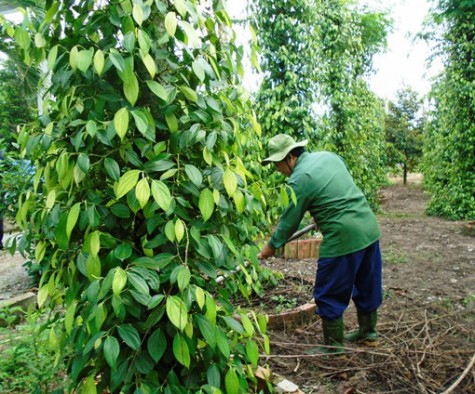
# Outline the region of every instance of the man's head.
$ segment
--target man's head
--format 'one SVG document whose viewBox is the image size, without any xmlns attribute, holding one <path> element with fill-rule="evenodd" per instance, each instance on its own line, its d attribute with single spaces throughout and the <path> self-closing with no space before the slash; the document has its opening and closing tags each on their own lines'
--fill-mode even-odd
<svg viewBox="0 0 475 394">
<path fill-rule="evenodd" d="M 269 156 L 263 160 L 261 164 L 265 166 L 271 162 L 275 163 L 277 170 L 285 175 L 290 175 L 296 162 L 296 158 L 300 155 L 293 155 L 290 153 L 298 151 L 298 154 L 308 144 L 308 140 L 297 142 L 290 136 L 284 134 L 280 134 L 270 139 L 268 147 Z"/>
</svg>

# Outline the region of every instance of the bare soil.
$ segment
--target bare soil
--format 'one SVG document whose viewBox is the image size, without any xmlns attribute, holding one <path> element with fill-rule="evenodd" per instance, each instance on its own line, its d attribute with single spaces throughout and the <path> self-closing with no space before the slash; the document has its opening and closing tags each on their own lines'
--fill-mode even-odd
<svg viewBox="0 0 475 394">
<path fill-rule="evenodd" d="M 307 356 L 304 351 L 322 341 L 321 323 L 317 317 L 309 323 L 270 332 L 271 354 L 266 360 L 272 370 L 283 375 L 297 384 L 304 393 L 475 393 L 475 286 L 475 237 L 462 234 L 463 223 L 425 216 L 426 199 L 420 184 L 420 177 L 413 176 L 405 187 L 399 179 L 383 190 L 381 211 L 378 215 L 383 234 L 380 241 L 383 257 L 384 302 L 379 312 L 379 330 L 382 340 L 378 348 L 353 345 L 346 345 L 346 356 Z M 316 264 L 315 260 L 295 260 L 269 259 L 264 264 L 289 276 L 298 276 L 314 281 Z M 352 304 L 344 315 L 346 330 L 357 328 L 355 308 Z"/>
</svg>

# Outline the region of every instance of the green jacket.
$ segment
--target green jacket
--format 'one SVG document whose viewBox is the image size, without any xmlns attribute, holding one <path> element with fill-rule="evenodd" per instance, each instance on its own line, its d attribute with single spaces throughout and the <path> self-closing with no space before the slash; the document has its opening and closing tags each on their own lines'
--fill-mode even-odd
<svg viewBox="0 0 475 394">
<path fill-rule="evenodd" d="M 275 249 L 283 246 L 291 235 L 296 231 L 306 211 L 314 217 L 323 236 L 323 240 L 320 247 L 320 257 L 336 257 L 362 250 L 379 239 L 381 233 L 376 217 L 363 194 L 355 184 L 342 158 L 334 153 L 322 151 L 313 153 L 304 152 L 298 159 L 288 183 L 295 193 L 298 201 L 295 206 L 292 201 L 282 215 L 278 224 L 269 241 L 269 246 Z"/>
</svg>

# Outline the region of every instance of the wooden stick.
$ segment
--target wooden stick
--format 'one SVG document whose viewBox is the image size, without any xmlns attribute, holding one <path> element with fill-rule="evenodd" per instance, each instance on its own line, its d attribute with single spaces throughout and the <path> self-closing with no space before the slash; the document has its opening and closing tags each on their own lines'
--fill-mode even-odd
<svg viewBox="0 0 475 394">
<path fill-rule="evenodd" d="M 475 353 L 467 367 L 456 381 L 445 391 L 441 394 L 449 394 L 453 392 L 454 390 L 462 381 L 470 371 L 475 364 Z"/>
</svg>

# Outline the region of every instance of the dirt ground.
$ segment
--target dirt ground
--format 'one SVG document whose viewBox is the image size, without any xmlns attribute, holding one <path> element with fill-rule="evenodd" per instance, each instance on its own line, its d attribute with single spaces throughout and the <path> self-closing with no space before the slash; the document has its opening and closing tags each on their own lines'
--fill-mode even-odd
<svg viewBox="0 0 475 394">
<path fill-rule="evenodd" d="M 426 200 L 420 184 L 420 177 L 413 176 L 405 187 L 399 179 L 394 179 L 394 184 L 384 189 L 382 209 L 378 217 L 383 234 L 380 241 L 383 258 L 384 303 L 379 312 L 379 329 L 382 340 L 378 348 L 348 345 L 346 356 L 306 356 L 304 350 L 317 345 L 322 338 L 321 324 L 317 318 L 305 324 L 271 332 L 271 355 L 266 359 L 272 370 L 281 374 L 298 385 L 304 393 L 475 393 L 475 275 L 475 237 L 462 234 L 463 222 L 453 222 L 425 215 Z M 267 262 L 267 266 L 290 275 L 314 280 L 316 262 L 311 260 L 291 261 L 272 259 Z M 351 305 L 344 315 L 346 330 L 357 328 L 355 308 Z"/>
<path fill-rule="evenodd" d="M 296 383 L 305 394 L 398 393 L 475 393 L 475 237 L 462 234 L 463 223 L 449 221 L 424 215 L 426 200 L 421 189 L 420 177 L 412 176 L 404 187 L 399 180 L 383 190 L 382 210 L 378 215 L 383 234 L 381 240 L 383 258 L 384 302 L 379 312 L 378 328 L 381 338 L 380 347 L 372 348 L 346 344 L 346 354 L 342 356 L 308 356 L 304 351 L 319 344 L 322 339 L 321 323 L 315 316 L 307 322 L 277 330 L 270 330 L 271 354 L 261 358 L 261 364 L 267 364 L 275 372 Z M 0 301 L 28 289 L 31 285 L 19 255 L 13 258 L 5 252 L 0 252 Z M 264 264 L 291 277 L 299 277 L 313 282 L 316 264 L 314 260 L 296 260 L 269 259 Z M 345 326 L 348 331 L 357 327 L 355 308 L 351 305 L 345 314 Z M 293 297 L 281 292 L 279 297 Z M 313 297 L 309 289 L 308 300 Z"/>
</svg>

